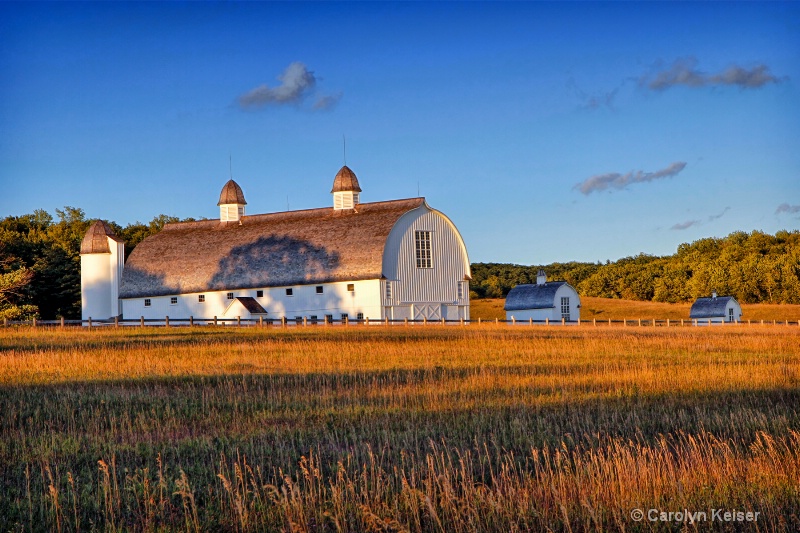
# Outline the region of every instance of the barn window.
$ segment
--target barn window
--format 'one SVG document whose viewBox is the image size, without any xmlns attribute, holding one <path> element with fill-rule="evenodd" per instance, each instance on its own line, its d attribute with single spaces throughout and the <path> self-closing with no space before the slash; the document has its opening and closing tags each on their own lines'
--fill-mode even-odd
<svg viewBox="0 0 800 533">
<path fill-rule="evenodd" d="M 173 305 L 177 305 L 178 301 L 178 298 L 176 297 L 171 297 L 170 300 L 170 304 Z"/>
<path fill-rule="evenodd" d="M 730 322 L 734 322 L 734 310 L 732 307 L 727 310 L 729 311 L 728 320 Z"/>
<path fill-rule="evenodd" d="M 232 292 L 228 292 L 226 296 L 228 300 L 232 300 L 234 297 L 234 293 Z"/>
<path fill-rule="evenodd" d="M 347 284 L 347 291 L 350 292 L 354 292 L 354 284 L 350 283 L 352 284 Z"/>
<path fill-rule="evenodd" d="M 341 316 L 341 322 L 346 324 L 349 319 L 349 314 L 347 313 L 342 313 Z"/>
<path fill-rule="evenodd" d="M 301 316 L 295 316 L 295 323 L 299 325 L 300 323 L 301 325 L 303 321 L 303 317 Z"/>
<path fill-rule="evenodd" d="M 316 294 L 323 294 L 324 291 L 323 286 L 316 286 Z"/>
<path fill-rule="evenodd" d="M 357 321 L 362 321 L 364 320 L 364 316 L 363 312 L 359 312 L 358 314 L 357 312 Z"/>
<path fill-rule="evenodd" d="M 198 302 L 203 303 L 205 302 L 205 295 L 201 295 L 203 294 L 199 295 L 198 296 Z"/>
<path fill-rule="evenodd" d="M 316 324 L 318 320 L 318 316 L 316 315 L 311 315 L 309 318 L 310 323 L 312 324 Z"/>
<path fill-rule="evenodd" d="M 257 290 L 256 293 L 256 297 L 263 297 L 263 290 Z"/>
<path fill-rule="evenodd" d="M 392 299 L 392 285 L 391 281 L 386 281 L 385 284 L 385 297 L 388 301 Z"/>
<path fill-rule="evenodd" d="M 460 280 L 457 284 L 457 299 L 463 299 L 464 297 L 464 282 Z"/>
<path fill-rule="evenodd" d="M 146 307 L 150 307 L 151 305 L 151 299 L 147 298 L 144 301 L 144 306 Z"/>
<path fill-rule="evenodd" d="M 332 323 L 333 319 L 333 315 L 331 314 L 326 314 L 325 317 L 325 322 L 329 324 L 330 323 Z"/>
<path fill-rule="evenodd" d="M 415 250 L 416 268 L 432 268 L 431 236 L 431 232 L 418 230 L 419 231 L 415 231 Z"/>
<path fill-rule="evenodd" d="M 285 291 L 286 295 L 289 296 L 293 296 L 293 289 L 291 288 L 287 288 Z"/>
<path fill-rule="evenodd" d="M 562 318 L 566 320 L 570 320 L 570 308 L 569 297 L 561 297 L 561 314 Z"/>
</svg>

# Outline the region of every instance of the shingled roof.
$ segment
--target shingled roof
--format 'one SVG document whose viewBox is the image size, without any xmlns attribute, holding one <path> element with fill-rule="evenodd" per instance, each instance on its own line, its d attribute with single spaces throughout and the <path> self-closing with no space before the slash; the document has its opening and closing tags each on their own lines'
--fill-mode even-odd
<svg viewBox="0 0 800 533">
<path fill-rule="evenodd" d="M 512 311 L 532 309 L 546 309 L 555 307 L 555 297 L 556 291 L 563 285 L 567 283 L 563 281 L 556 281 L 540 284 L 520 284 L 511 289 L 506 298 L 504 309 L 507 311 Z"/>
<path fill-rule="evenodd" d="M 702 297 L 697 299 L 693 304 L 690 310 L 690 318 L 704 318 L 725 317 L 728 304 L 731 300 L 736 300 L 732 297 L 728 296 L 718 296 L 716 297 Z"/>
<path fill-rule="evenodd" d="M 393 201 L 359 204 L 357 210 L 338 211 L 327 208 L 247 216 L 238 223 L 226 223 L 214 220 L 168 224 L 158 234 L 148 237 L 135 248 L 125 264 L 120 291 L 120 299 L 211 291 L 379 278 L 382 274 L 382 258 L 386 240 L 393 226 L 404 213 L 424 205 L 424 197 Z"/>
<path fill-rule="evenodd" d="M 347 191 L 362 192 L 357 178 L 354 172 L 350 168 L 345 165 L 338 172 L 335 177 L 331 193 Z"/>
<path fill-rule="evenodd" d="M 223 187 L 219 200 L 217 205 L 230 204 L 239 204 L 246 205 L 247 203 L 245 200 L 243 192 L 240 186 L 231 178 Z"/>
<path fill-rule="evenodd" d="M 81 243 L 80 250 L 80 254 L 111 253 L 108 242 L 108 237 L 117 242 L 122 242 L 115 234 L 109 224 L 102 220 L 97 220 L 88 229 Z"/>
</svg>

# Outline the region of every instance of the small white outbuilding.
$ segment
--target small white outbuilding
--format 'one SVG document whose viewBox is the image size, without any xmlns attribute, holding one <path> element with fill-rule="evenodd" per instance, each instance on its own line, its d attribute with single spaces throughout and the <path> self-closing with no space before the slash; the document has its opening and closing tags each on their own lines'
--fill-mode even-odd
<svg viewBox="0 0 800 533">
<path fill-rule="evenodd" d="M 543 322 L 547 320 L 559 322 L 563 319 L 568 322 L 578 321 L 580 317 L 580 298 L 577 292 L 571 285 L 564 281 L 557 281 L 547 282 L 544 270 L 539 270 L 536 284 L 523 284 L 515 286 L 508 294 L 505 302 L 506 320 L 527 321 L 531 320 Z"/>
<path fill-rule="evenodd" d="M 717 296 L 716 292 L 713 292 L 711 297 L 702 297 L 697 299 L 693 304 L 690 311 L 690 318 L 700 323 L 708 323 L 737 322 L 741 321 L 742 311 L 741 307 L 734 297 L 728 296 Z"/>
</svg>

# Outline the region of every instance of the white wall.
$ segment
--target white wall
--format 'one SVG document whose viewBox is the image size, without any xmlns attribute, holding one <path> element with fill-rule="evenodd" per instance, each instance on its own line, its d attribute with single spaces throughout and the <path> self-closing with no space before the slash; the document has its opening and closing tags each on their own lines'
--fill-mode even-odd
<svg viewBox="0 0 800 533">
<path fill-rule="evenodd" d="M 243 311 L 240 306 L 235 306 L 226 314 L 232 301 L 227 299 L 227 293 L 231 292 L 236 297 L 254 297 L 268 313 L 265 318 L 273 319 L 317 316 L 319 320 L 323 320 L 326 314 L 332 314 L 335 320 L 339 320 L 342 313 L 348 313 L 351 320 L 355 320 L 359 312 L 364 314 L 364 318 L 383 319 L 380 295 L 381 280 L 364 280 L 351 282 L 337 282 L 308 285 L 230 290 L 151 297 L 151 307 L 144 307 L 144 298 L 122 299 L 123 319 L 137 319 L 143 316 L 147 319 L 162 319 L 166 316 L 175 319 L 187 319 L 191 316 L 199 319 L 234 318 Z M 316 294 L 316 286 L 323 286 L 323 294 Z M 286 296 L 286 288 L 292 288 L 293 296 Z M 354 284 L 354 291 L 347 291 L 347 284 Z M 197 297 L 201 294 L 205 296 L 205 302 L 199 302 Z M 170 304 L 172 296 L 177 298 L 177 304 Z M 263 297 L 257 297 L 257 290 L 263 290 Z M 244 315 L 240 318 L 251 318 Z"/>
<path fill-rule="evenodd" d="M 392 298 L 388 300 L 382 292 L 384 306 L 392 308 L 390 319 L 419 318 L 419 310 L 425 308 L 429 319 L 438 319 L 443 313 L 446 319 L 456 320 L 462 315 L 469 317 L 469 288 L 463 277 L 471 273 L 466 248 L 458 231 L 446 216 L 424 204 L 402 216 L 392 229 L 385 245 L 383 259 L 383 274 L 392 284 Z M 416 268 L 415 234 L 417 230 L 431 231 L 432 268 Z M 445 304 L 437 313 L 429 306 L 424 308 L 422 304 Z M 458 284 L 463 282 L 462 298 L 458 298 Z"/>
<path fill-rule="evenodd" d="M 108 237 L 110 253 L 97 253 L 81 255 L 81 289 L 82 319 L 86 321 L 90 318 L 104 321 L 120 314 L 119 293 L 119 288 L 124 262 L 124 244 Z"/>
</svg>

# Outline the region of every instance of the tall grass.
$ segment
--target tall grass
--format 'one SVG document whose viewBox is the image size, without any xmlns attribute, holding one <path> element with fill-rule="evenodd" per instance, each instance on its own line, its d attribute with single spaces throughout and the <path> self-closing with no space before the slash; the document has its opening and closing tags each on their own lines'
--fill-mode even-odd
<svg viewBox="0 0 800 533">
<path fill-rule="evenodd" d="M 491 326 L 394 328 L 376 327 L 275 330 L 210 328 L 73 331 L 13 329 L 0 332 L 0 530 L 121 530 L 478 531 L 674 529 L 675 523 L 632 522 L 631 509 L 700 510 L 723 507 L 760 511 L 758 530 L 779 531 L 800 527 L 800 358 L 800 327 L 647 329 L 629 328 L 516 328 Z"/>
</svg>

